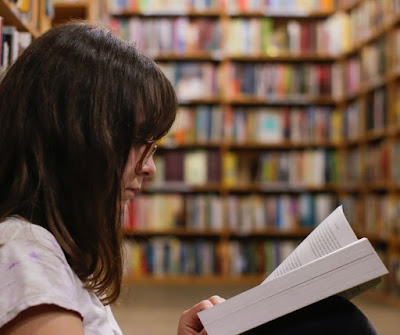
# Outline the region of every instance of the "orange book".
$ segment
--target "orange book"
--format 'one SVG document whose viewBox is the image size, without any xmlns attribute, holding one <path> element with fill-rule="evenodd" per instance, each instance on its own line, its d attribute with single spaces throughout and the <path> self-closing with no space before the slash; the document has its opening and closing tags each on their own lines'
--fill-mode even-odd
<svg viewBox="0 0 400 335">
<path fill-rule="evenodd" d="M 320 9 L 322 12 L 326 12 L 331 11 L 334 9 L 334 4 L 333 0 L 320 0 Z"/>
</svg>

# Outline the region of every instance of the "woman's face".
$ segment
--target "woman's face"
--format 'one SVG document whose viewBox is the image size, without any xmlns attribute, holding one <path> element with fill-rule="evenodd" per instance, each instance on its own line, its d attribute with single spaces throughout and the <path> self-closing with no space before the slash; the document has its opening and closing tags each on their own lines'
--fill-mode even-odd
<svg viewBox="0 0 400 335">
<path fill-rule="evenodd" d="M 152 153 L 144 163 L 142 155 L 146 152 L 146 145 L 143 145 L 139 147 L 132 147 L 130 151 L 123 175 L 122 180 L 122 199 L 124 203 L 129 200 L 133 199 L 135 195 L 135 192 L 141 189 L 142 183 L 144 178 L 153 176 L 156 171 Z"/>
</svg>

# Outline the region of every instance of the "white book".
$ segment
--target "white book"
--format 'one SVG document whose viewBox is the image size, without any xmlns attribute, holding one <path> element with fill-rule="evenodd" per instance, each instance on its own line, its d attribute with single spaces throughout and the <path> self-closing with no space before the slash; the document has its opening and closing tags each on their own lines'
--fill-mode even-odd
<svg viewBox="0 0 400 335">
<path fill-rule="evenodd" d="M 367 238 L 358 239 L 351 228 L 340 206 L 327 217 L 281 264 L 263 283 L 198 314 L 203 325 L 209 335 L 232 335 L 239 334 L 331 296 L 339 294 L 349 299 L 376 284 L 380 277 L 389 273 Z"/>
</svg>

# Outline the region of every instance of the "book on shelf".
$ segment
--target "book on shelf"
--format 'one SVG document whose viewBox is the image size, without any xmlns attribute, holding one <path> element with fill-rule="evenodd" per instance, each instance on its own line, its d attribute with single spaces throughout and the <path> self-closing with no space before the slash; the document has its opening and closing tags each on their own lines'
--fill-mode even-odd
<svg viewBox="0 0 400 335">
<path fill-rule="evenodd" d="M 343 212 L 342 206 L 339 206 L 319 225 L 309 235 L 261 284 L 227 300 L 211 308 L 198 313 L 200 320 L 209 335 L 233 335 L 242 333 L 297 310 L 334 295 L 340 295 L 349 299 L 374 286 L 380 281 L 380 277 L 389 273 L 367 238 L 358 239 L 352 229 Z"/>
</svg>

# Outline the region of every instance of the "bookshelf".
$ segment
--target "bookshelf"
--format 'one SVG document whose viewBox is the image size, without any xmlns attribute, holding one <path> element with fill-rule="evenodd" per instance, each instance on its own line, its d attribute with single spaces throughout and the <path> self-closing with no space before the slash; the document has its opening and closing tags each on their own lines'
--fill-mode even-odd
<svg viewBox="0 0 400 335">
<path fill-rule="evenodd" d="M 138 282 L 142 280 L 173 281 L 225 282 L 229 279 L 259 281 L 272 266 L 282 258 L 341 202 L 344 206 L 346 215 L 360 236 L 367 236 L 377 247 L 393 275 L 380 289 L 383 296 L 400 297 L 398 276 L 400 253 L 398 245 L 400 224 L 397 218 L 399 211 L 400 121 L 398 93 L 400 86 L 399 58 L 400 20 L 400 1 L 356 0 L 328 1 L 317 2 L 321 7 L 296 8 L 293 12 L 284 7 L 284 2 L 269 2 L 273 7 L 264 8 L 258 1 L 225 2 L 210 1 L 207 8 L 202 1 L 184 1 L 184 6 L 157 8 L 152 1 L 142 2 L 143 8 L 134 1 L 115 3 L 109 8 L 111 28 L 125 39 L 136 42 L 143 52 L 155 59 L 176 87 L 180 103 L 179 117 L 170 134 L 161 142 L 156 161 L 158 173 L 130 207 L 130 219 L 126 222 L 129 247 L 136 260 L 149 258 L 144 262 L 132 262 L 128 282 Z M 191 265 L 190 269 L 179 269 L 178 262 L 183 253 Z"/>
<path fill-rule="evenodd" d="M 0 33 L 1 37 L 0 60 L 0 72 L 5 71 L 10 64 L 14 62 L 30 43 L 34 39 L 50 28 L 51 24 L 52 7 L 48 0 L 28 0 L 22 1 L 0 0 Z"/>
<path fill-rule="evenodd" d="M 98 0 L 53 0 L 54 11 L 54 15 L 52 21 L 53 26 L 61 24 L 69 21 L 73 19 L 78 19 L 90 21 L 95 21 L 98 17 Z"/>
<path fill-rule="evenodd" d="M 3 17 L 3 25 L 12 26 L 16 27 L 18 31 L 28 32 L 35 38 L 45 31 L 50 28 L 50 18 L 52 11 L 51 6 L 47 0 L 33 0 L 21 1 L 20 3 L 16 3 L 16 1 L 6 0 L 0 0 L 0 16 Z"/>
</svg>

